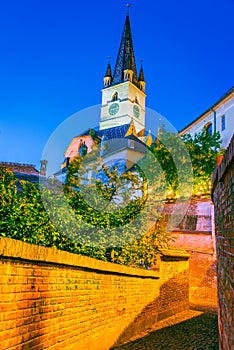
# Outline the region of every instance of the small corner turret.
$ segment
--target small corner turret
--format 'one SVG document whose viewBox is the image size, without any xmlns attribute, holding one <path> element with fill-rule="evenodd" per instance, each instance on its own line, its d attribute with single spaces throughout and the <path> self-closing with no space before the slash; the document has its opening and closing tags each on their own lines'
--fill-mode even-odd
<svg viewBox="0 0 234 350">
<path fill-rule="evenodd" d="M 144 73 L 142 64 L 143 60 L 141 60 L 141 66 L 138 80 L 139 82 L 139 86 L 141 91 L 144 92 L 145 92 L 145 88 L 146 84 L 144 76 Z"/>
<path fill-rule="evenodd" d="M 104 87 L 107 87 L 111 85 L 112 79 L 111 67 L 110 62 L 110 57 L 109 59 L 107 68 L 104 78 Z"/>
</svg>

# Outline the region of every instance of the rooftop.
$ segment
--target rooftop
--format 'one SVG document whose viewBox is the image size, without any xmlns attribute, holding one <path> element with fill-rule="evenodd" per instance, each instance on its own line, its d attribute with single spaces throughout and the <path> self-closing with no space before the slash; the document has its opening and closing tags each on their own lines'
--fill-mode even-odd
<svg viewBox="0 0 234 350">
<path fill-rule="evenodd" d="M 15 173 L 22 174 L 35 175 L 39 175 L 39 171 L 35 168 L 35 165 L 31 164 L 18 163 L 10 162 L 0 162 L 0 167 L 3 167 L 7 168 L 11 170 Z"/>
</svg>

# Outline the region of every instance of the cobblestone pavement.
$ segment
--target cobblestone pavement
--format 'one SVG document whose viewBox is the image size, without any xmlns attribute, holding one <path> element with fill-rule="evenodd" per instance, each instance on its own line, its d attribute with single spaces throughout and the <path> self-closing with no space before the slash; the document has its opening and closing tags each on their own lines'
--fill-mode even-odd
<svg viewBox="0 0 234 350">
<path fill-rule="evenodd" d="M 197 307 L 189 310 L 185 311 L 161 321 L 156 324 L 145 332 L 139 334 L 123 345 L 112 348 L 112 350 L 181 350 L 218 350 L 218 336 L 217 313 L 215 309 L 204 309 L 203 311 L 199 311 Z"/>
</svg>

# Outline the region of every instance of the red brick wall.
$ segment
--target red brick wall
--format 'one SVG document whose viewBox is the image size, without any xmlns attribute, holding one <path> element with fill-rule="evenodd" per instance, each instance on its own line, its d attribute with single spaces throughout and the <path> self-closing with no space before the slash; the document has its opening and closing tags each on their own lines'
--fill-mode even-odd
<svg viewBox="0 0 234 350">
<path fill-rule="evenodd" d="M 216 243 L 217 255 L 217 269 L 218 287 L 219 309 L 219 321 L 220 343 L 220 349 L 234 349 L 234 268 L 234 135 L 227 150 L 220 166 L 216 167 L 213 178 L 213 200 L 215 208 Z"/>
<path fill-rule="evenodd" d="M 188 256 L 184 254 L 167 252 L 163 253 L 159 271 L 151 271 L 129 268 L 53 249 L 32 245 L 1 237 L 0 242 L 0 350 L 19 350 L 63 349 L 86 350 L 107 350 L 115 343 L 119 343 L 135 332 L 162 318 L 188 308 Z"/>
</svg>

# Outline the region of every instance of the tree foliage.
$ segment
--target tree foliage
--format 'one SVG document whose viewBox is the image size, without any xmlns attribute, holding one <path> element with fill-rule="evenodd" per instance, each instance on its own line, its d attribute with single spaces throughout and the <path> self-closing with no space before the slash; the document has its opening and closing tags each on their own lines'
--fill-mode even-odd
<svg viewBox="0 0 234 350">
<path fill-rule="evenodd" d="M 39 185 L 17 179 L 10 169 L 0 168 L 0 188 L 1 192 L 0 201 L 0 236 L 18 239 L 29 243 L 52 247 L 116 263 L 146 268 L 155 263 L 159 246 L 167 243 L 166 235 L 165 237 L 160 230 L 149 237 L 149 235 L 142 236 L 138 234 L 139 225 L 143 225 L 142 220 L 133 229 L 130 236 L 127 228 L 122 231 L 121 242 L 124 244 L 115 246 L 115 242 L 120 238 L 112 235 L 112 229 L 117 226 L 125 226 L 126 222 L 130 222 L 137 215 L 144 204 L 144 200 L 136 196 L 135 200 L 128 199 L 128 205 L 121 210 L 114 210 L 109 213 L 99 211 L 92 208 L 86 201 L 76 188 L 76 181 L 73 176 L 77 171 L 77 167 L 83 159 L 77 158 L 69 169 L 68 180 L 65 187 L 66 198 L 75 213 L 78 217 L 82 217 L 82 223 L 86 222 L 93 225 L 99 229 L 99 233 L 98 242 L 102 241 L 103 245 L 93 245 L 91 236 L 89 242 L 89 232 L 90 226 L 82 224 L 81 228 L 77 222 L 77 232 L 72 232 L 70 232 L 70 219 L 57 197 L 53 194 L 57 190 L 56 181 L 50 180 L 48 186 L 43 190 L 47 193 L 45 197 L 49 202 L 57 200 L 56 213 L 52 213 L 48 214 L 44 207 L 44 201 L 42 201 Z M 119 191 L 120 178 L 116 172 L 116 168 L 102 167 L 107 179 L 104 184 L 97 180 L 97 188 L 107 202 L 112 200 L 117 194 L 117 186 Z M 124 179 L 130 181 L 137 189 L 142 187 L 142 185 L 134 174 L 130 173 L 122 175 Z M 55 225 L 52 216 L 57 214 L 57 219 L 61 217 L 61 225 Z M 81 229 L 84 237 L 83 242 L 77 240 L 77 233 Z M 102 227 L 109 228 L 108 236 L 103 236 Z M 115 207 L 118 208 L 118 202 Z M 108 244 L 105 243 L 108 238 Z M 150 244 L 154 241 L 154 245 Z"/>
<path fill-rule="evenodd" d="M 55 226 L 46 212 L 41 198 L 41 194 L 39 189 L 39 185 L 17 179 L 11 170 L 0 167 L 0 236 L 21 240 L 29 243 L 41 245 L 49 247 L 55 247 L 69 251 L 77 251 L 76 243 L 70 240 L 67 236 L 62 234 Z"/>
<path fill-rule="evenodd" d="M 218 156 L 224 153 L 224 151 L 221 147 L 221 142 L 222 142 L 219 131 L 211 134 L 204 128 L 201 132 L 194 135 L 194 138 L 189 134 L 183 135 L 183 140 L 187 148 L 191 158 L 193 169 L 194 184 L 193 191 L 194 196 L 206 195 L 210 195 L 212 177 L 217 160 Z"/>
<path fill-rule="evenodd" d="M 178 135 L 162 130 L 160 137 L 156 143 L 151 146 L 152 151 L 160 163 L 165 173 L 168 194 L 168 198 L 176 199 L 178 195 L 178 187 L 180 181 L 186 186 L 189 180 L 193 180 L 193 189 L 192 194 L 193 196 L 210 195 L 211 182 L 218 155 L 222 154 L 223 150 L 220 148 L 221 140 L 219 132 L 211 134 L 206 131 L 204 128 L 202 132 L 195 134 L 193 138 L 189 133 L 181 137 Z M 187 172 L 190 160 L 192 165 L 192 176 Z M 189 158 L 185 156 L 184 147 L 185 146 L 189 154 Z"/>
<path fill-rule="evenodd" d="M 0 167 L 0 236 L 9 237 L 27 242 L 65 250 L 116 263 L 146 268 L 150 267 L 155 264 L 159 249 L 168 245 L 172 237 L 161 229 L 160 221 L 164 218 L 159 216 L 161 202 L 159 198 L 176 199 L 178 195 L 180 181 L 184 190 L 182 194 L 186 194 L 186 185 L 191 174 L 188 174 L 187 167 L 191 157 L 193 172 L 193 195 L 209 194 L 211 179 L 217 157 L 220 152 L 220 137 L 218 133 L 210 135 L 205 130 L 192 138 L 190 134 L 183 136 L 183 145 L 179 136 L 163 131 L 156 143 L 151 146 L 150 152 L 157 161 L 156 163 L 142 159 L 135 167 L 128 170 L 119 168 L 114 164 L 107 166 L 95 151 L 82 157 L 75 158 L 69 166 L 65 183 L 59 190 L 57 180 L 48 180 L 45 187 L 25 181 L 18 180 L 10 170 Z M 189 161 L 184 151 L 184 143 L 190 155 Z M 64 199 L 72 211 L 68 212 L 64 205 Z M 151 230 L 147 230 L 146 225 L 147 219 L 151 224 Z M 142 169 L 148 169 L 147 177 Z M 166 181 L 165 190 L 161 184 Z"/>
<path fill-rule="evenodd" d="M 95 149 L 91 154 L 84 157 L 78 157 L 74 159 L 69 167 L 65 187 L 65 193 L 69 204 L 82 221 L 96 227 L 96 243 L 103 243 L 106 248 L 105 258 L 110 261 L 133 266 L 148 267 L 154 264 L 160 247 L 165 247 L 170 239 L 160 228 L 154 229 L 149 236 L 146 228 L 147 221 L 152 214 L 152 211 L 142 216 L 140 216 L 147 201 L 147 192 L 145 186 L 146 180 L 140 167 L 135 167 L 128 170 L 119 169 L 116 165 L 109 165 L 104 164 L 103 159 L 94 155 Z M 81 229 L 86 238 L 86 242 L 94 240 L 90 236 L 90 228 L 87 226 L 87 232 L 84 234 L 85 228 L 84 224 Z M 95 159 L 94 163 L 91 162 Z"/>
</svg>

